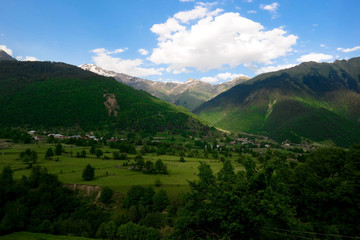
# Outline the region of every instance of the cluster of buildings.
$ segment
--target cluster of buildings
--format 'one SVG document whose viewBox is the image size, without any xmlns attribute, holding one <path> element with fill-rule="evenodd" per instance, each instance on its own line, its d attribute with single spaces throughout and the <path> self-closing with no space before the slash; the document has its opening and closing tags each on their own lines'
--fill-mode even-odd
<svg viewBox="0 0 360 240">
<path fill-rule="evenodd" d="M 89 140 L 91 139 L 95 141 L 98 141 L 99 139 L 92 135 L 84 135 L 86 136 L 76 135 L 68 136 L 60 134 L 59 133 L 55 134 L 52 133 L 48 134 L 45 131 L 43 134 L 48 136 L 46 137 L 54 137 L 54 139 L 62 139 L 60 140 L 67 139 L 72 139 L 70 138 L 81 139 Z M 34 130 L 30 130 L 32 131 L 28 131 L 28 134 L 32 135 L 34 140 L 42 140 L 43 138 L 42 136 L 38 135 L 38 133 Z"/>
<path fill-rule="evenodd" d="M 257 146 L 259 148 L 261 147 L 262 143 L 251 140 L 247 138 L 239 138 L 233 141 L 231 141 L 231 144 L 234 145 L 239 144 L 244 145 L 248 145 L 248 144 L 253 146 Z M 265 144 L 264 146 L 265 148 L 269 148 L 272 146 L 269 144 Z"/>
</svg>

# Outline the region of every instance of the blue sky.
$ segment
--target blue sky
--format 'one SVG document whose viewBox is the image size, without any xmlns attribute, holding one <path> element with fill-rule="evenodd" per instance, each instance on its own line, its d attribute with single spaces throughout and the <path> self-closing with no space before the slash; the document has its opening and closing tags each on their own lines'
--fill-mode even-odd
<svg viewBox="0 0 360 240">
<path fill-rule="evenodd" d="M 213 83 L 224 82 L 241 75 L 253 77 L 260 73 L 293 66 L 304 61 L 332 62 L 337 59 L 345 59 L 360 56 L 360 0 L 278 0 L 274 1 L 262 0 L 225 0 L 211 1 L 171 0 L 123 0 L 119 1 L 101 0 L 0 0 L 1 11 L 0 18 L 0 48 L 20 60 L 58 61 L 76 65 L 94 63 L 106 69 L 153 80 L 166 81 L 186 81 L 189 77 Z"/>
</svg>

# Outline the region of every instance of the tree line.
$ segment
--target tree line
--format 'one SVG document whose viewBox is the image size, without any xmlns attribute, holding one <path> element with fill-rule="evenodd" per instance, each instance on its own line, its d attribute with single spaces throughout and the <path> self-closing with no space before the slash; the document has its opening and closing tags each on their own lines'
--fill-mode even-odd
<svg viewBox="0 0 360 240">
<path fill-rule="evenodd" d="M 56 177 L 35 164 L 29 177 L 23 177 L 15 182 L 11 167 L 5 167 L 0 174 L 0 235 L 16 231 L 42 232 L 63 235 L 72 234 L 97 238 L 118 239 L 295 239 L 338 239 L 347 238 L 354 239 L 360 235 L 360 145 L 354 145 L 348 150 L 336 148 L 324 148 L 311 152 L 303 162 L 292 164 L 282 152 L 268 151 L 259 163 L 252 158 L 246 158 L 241 161 L 246 171 L 236 171 L 230 161 L 225 160 L 219 172 L 214 173 L 208 164 L 201 162 L 199 166 L 198 179 L 190 182 L 190 191 L 181 197 L 170 199 L 164 190 L 155 191 L 152 186 L 133 186 L 119 206 L 123 210 L 113 216 L 111 209 L 87 202 L 80 198 L 71 191 L 63 187 Z M 107 204 L 112 202 L 112 191 L 108 189 L 101 201 Z"/>
</svg>

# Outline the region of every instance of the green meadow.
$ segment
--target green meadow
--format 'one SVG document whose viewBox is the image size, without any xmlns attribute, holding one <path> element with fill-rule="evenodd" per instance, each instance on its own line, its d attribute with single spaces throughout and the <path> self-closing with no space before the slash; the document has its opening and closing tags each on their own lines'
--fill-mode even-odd
<svg viewBox="0 0 360 240">
<path fill-rule="evenodd" d="M 0 240 L 90 240 L 91 238 L 78 237 L 74 236 L 63 236 L 46 234 L 40 233 L 20 232 L 16 232 L 11 234 L 3 236 L 0 236 Z"/>
<path fill-rule="evenodd" d="M 72 184 L 81 184 L 107 186 L 119 193 L 125 194 L 133 185 L 155 185 L 155 182 L 160 180 L 161 184 L 158 188 L 162 188 L 167 191 L 169 195 L 172 195 L 186 191 L 189 189 L 188 181 L 197 179 L 199 162 L 203 161 L 209 164 L 215 173 L 222 167 L 221 161 L 213 158 L 194 158 L 184 157 L 185 162 L 180 162 L 180 157 L 171 155 L 158 155 L 155 153 L 148 153 L 143 156 L 145 162 L 149 160 L 154 163 L 160 158 L 167 166 L 168 174 L 145 174 L 141 172 L 132 170 L 127 166 L 122 165 L 129 161 L 129 163 L 133 162 L 136 155 L 128 154 L 128 160 L 114 160 L 112 152 L 119 150 L 112 149 L 107 146 L 101 148 L 104 154 L 101 158 L 89 154 L 90 147 L 80 147 L 73 145 L 63 145 L 65 152 L 60 156 L 55 156 L 50 160 L 45 159 L 45 153 L 48 148 L 55 148 L 55 144 L 11 144 L 11 147 L 7 149 L 0 149 L 0 166 L 1 170 L 5 166 L 11 166 L 14 172 L 14 178 L 19 179 L 23 176 L 29 176 L 32 169 L 26 169 L 27 165 L 20 160 L 19 153 L 29 148 L 37 153 L 38 157 L 37 164 L 48 169 L 49 173 L 56 174 L 61 182 Z M 91 181 L 84 181 L 82 178 L 82 171 L 88 163 L 95 168 L 95 178 Z M 232 160 L 237 171 L 243 167 L 234 160 L 238 158 L 237 153 L 233 153 Z M 80 158 L 76 157 L 76 153 L 84 150 L 88 155 L 84 158 Z M 107 157 L 110 159 L 103 159 Z"/>
</svg>

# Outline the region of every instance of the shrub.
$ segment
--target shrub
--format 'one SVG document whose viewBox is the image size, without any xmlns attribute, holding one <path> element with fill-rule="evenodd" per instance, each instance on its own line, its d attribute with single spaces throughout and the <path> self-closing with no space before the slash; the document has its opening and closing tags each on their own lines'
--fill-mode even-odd
<svg viewBox="0 0 360 240">
<path fill-rule="evenodd" d="M 95 173 L 95 168 L 93 167 L 89 164 L 88 164 L 83 171 L 83 172 L 82 176 L 84 180 L 89 181 L 94 179 Z"/>
<path fill-rule="evenodd" d="M 113 193 L 112 189 L 108 187 L 104 187 L 101 192 L 100 199 L 100 201 L 106 204 L 110 202 L 112 198 L 113 194 Z"/>
<path fill-rule="evenodd" d="M 155 186 L 158 187 L 160 187 L 162 184 L 161 180 L 158 178 L 156 178 L 155 182 Z"/>
<path fill-rule="evenodd" d="M 141 239 L 145 240 L 149 239 L 150 240 L 159 239 L 159 233 L 156 229 L 152 228 L 146 228 L 148 227 L 138 225 L 131 222 L 126 223 L 128 224 L 124 224 L 119 227 L 117 232 L 117 236 L 119 239 L 130 240 Z"/>
</svg>

